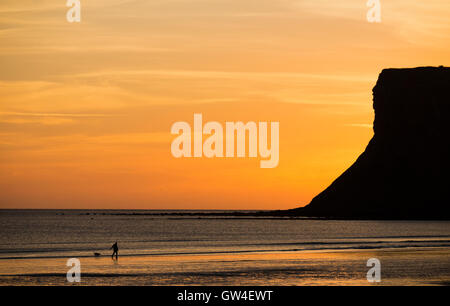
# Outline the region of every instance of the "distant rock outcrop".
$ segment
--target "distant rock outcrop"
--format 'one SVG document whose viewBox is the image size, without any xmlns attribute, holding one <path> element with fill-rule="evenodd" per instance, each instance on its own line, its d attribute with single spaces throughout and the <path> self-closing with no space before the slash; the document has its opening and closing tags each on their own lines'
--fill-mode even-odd
<svg viewBox="0 0 450 306">
<path fill-rule="evenodd" d="M 382 71 L 373 90 L 373 106 L 375 111 L 374 134 L 366 149 L 359 157 L 356 162 L 305 207 L 288 211 L 290 215 L 313 216 L 335 218 L 411 219 L 450 219 L 450 169 L 449 165 L 450 149 L 450 67 L 420 67 L 408 69 L 386 69 Z"/>
</svg>

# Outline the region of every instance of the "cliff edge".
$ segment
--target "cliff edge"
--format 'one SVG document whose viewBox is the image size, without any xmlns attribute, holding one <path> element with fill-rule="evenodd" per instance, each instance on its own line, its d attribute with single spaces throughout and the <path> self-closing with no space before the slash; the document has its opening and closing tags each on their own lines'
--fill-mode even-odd
<svg viewBox="0 0 450 306">
<path fill-rule="evenodd" d="M 450 219 L 450 188 L 448 184 L 450 147 L 450 67 L 419 67 L 407 69 L 386 69 L 382 71 L 373 90 L 373 105 L 375 113 L 374 134 L 367 147 L 352 166 L 334 181 L 331 185 L 318 195 L 306 207 L 290 210 L 289 214 L 308 216 L 335 218 L 411 219 Z"/>
</svg>

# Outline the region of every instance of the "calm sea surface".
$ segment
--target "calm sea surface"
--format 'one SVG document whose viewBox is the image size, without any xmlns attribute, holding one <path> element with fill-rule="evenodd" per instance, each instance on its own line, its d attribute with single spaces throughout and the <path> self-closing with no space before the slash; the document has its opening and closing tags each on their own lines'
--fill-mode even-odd
<svg viewBox="0 0 450 306">
<path fill-rule="evenodd" d="M 450 243 L 450 222 L 436 221 L 349 221 L 282 219 L 268 219 L 228 217 L 148 215 L 143 214 L 175 212 L 171 211 L 57 210 L 0 210 L 0 266 L 6 274 L 25 274 L 8 271 L 12 264 L 32 258 L 37 262 L 73 257 L 91 259 L 96 251 L 109 265 L 112 243 L 118 241 L 120 258 L 128 258 L 129 262 L 143 255 L 147 258 L 178 256 L 227 256 L 276 253 L 289 254 L 293 252 L 326 252 L 357 250 L 361 251 L 427 249 L 440 248 L 449 251 Z M 448 270 L 450 263 L 450 253 L 444 251 L 444 258 L 437 259 L 437 269 L 441 263 Z M 158 270 L 155 263 L 152 267 L 153 273 L 166 272 L 169 264 L 165 262 Z M 265 265 L 276 267 L 284 266 L 289 260 L 277 262 L 264 261 Z M 239 271 L 244 270 L 242 260 L 236 259 L 234 264 L 229 264 Z M 212 269 L 210 264 L 203 267 L 192 268 L 197 272 Z M 245 271 L 252 270 L 251 257 L 245 265 Z M 216 259 L 215 269 L 222 270 L 226 263 L 218 264 Z M 189 264 L 185 264 L 181 269 L 183 273 L 190 270 Z M 172 279 L 171 283 L 178 283 Z"/>
</svg>

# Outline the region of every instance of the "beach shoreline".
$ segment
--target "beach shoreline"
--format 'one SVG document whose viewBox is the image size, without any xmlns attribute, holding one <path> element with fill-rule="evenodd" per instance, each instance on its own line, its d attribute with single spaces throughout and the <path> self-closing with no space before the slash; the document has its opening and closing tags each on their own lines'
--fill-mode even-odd
<svg viewBox="0 0 450 306">
<path fill-rule="evenodd" d="M 319 251 L 267 252 L 206 254 L 123 256 L 116 261 L 112 260 L 109 256 L 80 258 L 81 266 L 81 283 L 67 283 L 66 274 L 70 267 L 65 266 L 68 258 L 13 259 L 0 259 L 0 286 L 14 285 L 112 285 L 225 285 L 282 285 L 418 285 L 450 285 L 450 247 L 429 247 L 421 248 L 355 250 L 323 250 Z M 369 268 L 366 264 L 369 258 L 378 258 L 381 263 L 381 271 L 382 279 L 380 283 L 367 282 L 366 275 Z"/>
</svg>

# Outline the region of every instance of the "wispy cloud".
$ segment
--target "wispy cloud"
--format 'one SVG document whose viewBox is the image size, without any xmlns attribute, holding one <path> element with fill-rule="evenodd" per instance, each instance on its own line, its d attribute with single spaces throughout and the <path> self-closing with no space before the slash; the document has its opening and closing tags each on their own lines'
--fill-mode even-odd
<svg viewBox="0 0 450 306">
<path fill-rule="evenodd" d="M 373 124 L 356 123 L 355 123 L 351 123 L 353 124 L 346 124 L 344 125 L 354 127 L 369 128 L 373 128 Z"/>
<path fill-rule="evenodd" d="M 4 123 L 13 124 L 32 124 L 53 125 L 59 125 L 64 124 L 71 123 L 75 120 L 64 118 L 50 118 L 46 117 L 42 118 L 25 118 L 27 119 L 21 118 L 1 118 L 0 116 L 0 122 Z"/>
<path fill-rule="evenodd" d="M 147 75 L 156 76 L 175 77 L 198 78 L 210 78 L 233 79 L 263 79 L 267 80 L 280 79 L 310 79 L 333 80 L 347 81 L 362 82 L 373 81 L 373 75 L 364 75 L 358 74 L 352 75 L 344 74 L 340 75 L 336 74 L 316 74 L 308 73 L 286 72 L 257 72 L 235 71 L 194 70 L 119 70 L 115 71 L 111 70 L 110 70 L 92 72 L 71 75 L 71 77 L 81 77 L 120 76 L 132 76 Z"/>
<path fill-rule="evenodd" d="M 22 116 L 29 117 L 27 116 L 36 117 L 108 117 L 113 115 L 108 114 L 102 114 L 74 113 L 73 114 L 67 113 L 39 113 L 19 112 L 4 112 L 0 111 L 0 117 L 1 115 L 14 116 Z"/>
<path fill-rule="evenodd" d="M 382 22 L 372 26 L 382 27 L 399 38 L 407 42 L 422 45 L 427 45 L 431 43 L 436 43 L 438 39 L 450 39 L 450 20 L 448 17 L 450 14 L 450 2 L 446 0 L 413 1 L 409 0 L 397 0 L 395 1 L 381 1 L 382 18 Z M 335 17 L 345 20 L 352 20 L 366 22 L 366 15 L 368 8 L 365 1 L 344 0 L 331 2 L 327 0 L 299 0 L 295 4 L 298 9 L 316 15 Z"/>
<path fill-rule="evenodd" d="M 73 123 L 79 118 L 99 118 L 117 116 L 119 115 L 104 114 L 94 113 L 91 114 L 87 113 L 44 113 L 22 112 L 4 111 L 0 111 L 0 122 L 2 123 L 19 125 L 17 124 L 40 124 L 49 126 L 54 125 L 60 125 Z"/>
</svg>

